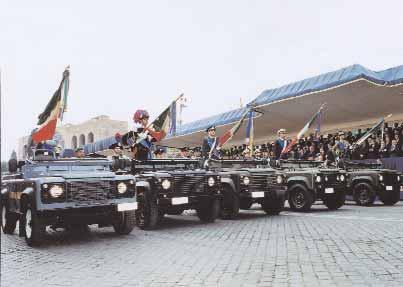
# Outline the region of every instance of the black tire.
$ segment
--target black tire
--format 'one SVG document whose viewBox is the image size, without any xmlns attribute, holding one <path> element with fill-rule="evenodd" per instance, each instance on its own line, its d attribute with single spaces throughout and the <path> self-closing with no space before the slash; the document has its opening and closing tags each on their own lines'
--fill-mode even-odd
<svg viewBox="0 0 403 287">
<path fill-rule="evenodd" d="M 223 193 L 223 197 L 221 201 L 220 217 L 226 220 L 230 220 L 234 219 L 238 216 L 240 207 L 240 200 L 238 196 L 234 190 L 228 185 L 224 185 Z"/>
<path fill-rule="evenodd" d="M 202 222 L 210 223 L 214 222 L 219 215 L 220 211 L 220 200 L 215 198 L 207 200 L 206 200 L 200 203 L 197 209 L 196 208 L 197 215 Z"/>
<path fill-rule="evenodd" d="M 244 198 L 240 200 L 240 209 L 247 210 L 249 210 L 251 207 L 253 203 L 254 202 L 250 199 L 248 198 Z"/>
<path fill-rule="evenodd" d="M 345 204 L 345 199 L 346 197 L 344 192 L 340 193 L 338 193 L 333 195 L 324 197 L 323 200 L 324 205 L 326 205 L 327 206 L 329 210 L 336 210 L 338 209 Z"/>
<path fill-rule="evenodd" d="M 114 232 L 120 235 L 126 235 L 131 233 L 131 232 L 134 228 L 136 224 L 136 215 L 135 211 L 131 210 L 133 211 L 128 211 L 118 212 L 118 216 L 119 220 L 113 224 Z"/>
<path fill-rule="evenodd" d="M 1 227 L 3 231 L 4 234 L 13 234 L 15 230 L 16 226 L 17 218 L 16 214 L 9 212 L 8 206 L 1 203 Z"/>
<path fill-rule="evenodd" d="M 354 185 L 353 194 L 354 200 L 358 206 L 369 206 L 373 204 L 374 202 L 376 197 L 376 193 L 373 188 L 369 183 L 363 182 L 357 183 L 359 184 Z"/>
<path fill-rule="evenodd" d="M 25 240 L 29 246 L 39 246 L 42 242 L 44 238 L 46 231 L 46 225 L 44 225 L 38 217 L 36 213 L 31 207 L 27 207 L 25 211 L 24 212 L 23 218 L 24 218 L 19 224 L 23 224 Z"/>
<path fill-rule="evenodd" d="M 156 228 L 158 224 L 159 218 L 159 211 L 156 202 L 153 198 L 149 191 L 145 191 L 140 195 L 138 195 L 138 208 L 135 213 L 136 215 L 136 224 L 140 229 L 145 230 L 151 230 Z"/>
<path fill-rule="evenodd" d="M 391 206 L 396 204 L 400 199 L 400 187 L 399 187 L 394 190 L 394 191 L 384 194 L 380 194 L 379 198 L 383 203 L 384 205 Z"/>
<path fill-rule="evenodd" d="M 312 193 L 308 190 L 306 186 L 302 184 L 295 184 L 290 187 L 289 192 L 289 197 L 288 199 L 291 210 L 295 211 L 304 212 L 309 211 L 314 201 L 313 198 Z"/>
<path fill-rule="evenodd" d="M 282 211 L 284 210 L 285 198 L 283 197 L 279 197 L 281 198 L 276 198 L 272 199 L 268 198 L 264 198 L 262 203 L 261 205 L 266 214 L 271 215 L 277 215 Z"/>
</svg>

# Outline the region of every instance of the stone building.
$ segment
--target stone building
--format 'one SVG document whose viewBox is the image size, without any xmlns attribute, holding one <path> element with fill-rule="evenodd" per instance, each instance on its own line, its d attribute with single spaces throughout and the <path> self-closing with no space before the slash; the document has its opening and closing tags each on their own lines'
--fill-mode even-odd
<svg viewBox="0 0 403 287">
<path fill-rule="evenodd" d="M 54 139 L 64 148 L 73 149 L 114 135 L 118 132 L 122 134 L 128 131 L 128 121 L 111 120 L 107 115 L 100 115 L 79 124 L 67 124 L 57 127 Z M 18 141 L 18 148 L 17 155 L 19 159 L 24 159 L 24 151 L 28 142 L 28 136 L 23 136 Z"/>
</svg>

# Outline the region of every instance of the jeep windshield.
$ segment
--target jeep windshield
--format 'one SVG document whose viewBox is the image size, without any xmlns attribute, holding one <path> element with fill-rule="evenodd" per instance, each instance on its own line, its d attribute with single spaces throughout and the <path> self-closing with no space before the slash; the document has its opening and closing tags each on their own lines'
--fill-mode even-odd
<svg viewBox="0 0 403 287">
<path fill-rule="evenodd" d="M 321 167 L 324 165 L 323 162 L 319 161 L 301 160 L 284 160 L 280 161 L 280 167 L 283 168 L 314 168 Z"/>
<path fill-rule="evenodd" d="M 268 162 L 266 159 L 258 160 L 229 160 L 223 159 L 225 160 L 209 160 L 208 164 L 209 168 L 235 169 L 248 168 L 254 168 L 259 166 L 261 167 L 268 166 Z"/>
<path fill-rule="evenodd" d="M 346 168 L 353 169 L 381 169 L 383 168 L 383 164 L 381 162 L 379 163 L 372 163 L 354 162 L 347 161 L 343 164 L 345 164 Z"/>
<path fill-rule="evenodd" d="M 110 164 L 108 161 L 98 162 L 59 161 L 37 162 L 25 165 L 25 171 L 33 177 L 38 176 L 60 175 L 61 174 L 78 173 L 105 172 L 110 171 Z"/>
</svg>

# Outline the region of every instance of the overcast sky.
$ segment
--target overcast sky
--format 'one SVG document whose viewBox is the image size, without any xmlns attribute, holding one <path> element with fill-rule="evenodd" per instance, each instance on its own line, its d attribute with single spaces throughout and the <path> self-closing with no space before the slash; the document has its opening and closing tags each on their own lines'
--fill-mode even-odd
<svg viewBox="0 0 403 287">
<path fill-rule="evenodd" d="M 191 121 L 239 107 L 239 98 L 249 102 L 264 90 L 357 63 L 376 71 L 403 64 L 403 1 L 249 1 L 174 1 L 77 1 L 34 1 L 0 0 L 0 60 L 2 87 L 2 159 L 8 158 L 12 150 L 17 147 L 17 138 L 29 133 L 36 125 L 37 117 L 43 110 L 59 83 L 65 66 L 71 65 L 71 86 L 69 98 L 69 111 L 65 115 L 64 123 L 79 123 L 97 115 L 105 114 L 114 119 L 131 121 L 132 115 L 137 108 L 146 108 L 155 117 L 182 91 L 189 100 L 188 108 L 184 112 L 184 121 Z"/>
</svg>

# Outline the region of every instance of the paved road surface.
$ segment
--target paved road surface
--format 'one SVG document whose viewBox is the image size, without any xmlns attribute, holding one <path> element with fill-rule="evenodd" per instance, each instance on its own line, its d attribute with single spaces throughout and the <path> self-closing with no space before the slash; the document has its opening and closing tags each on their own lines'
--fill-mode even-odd
<svg viewBox="0 0 403 287">
<path fill-rule="evenodd" d="M 183 216 L 166 216 L 160 229 L 155 231 L 143 231 L 136 229 L 128 236 L 117 237 L 111 228 L 96 229 L 94 225 L 89 234 L 73 234 L 62 231 L 49 233 L 45 245 L 35 249 L 27 247 L 23 239 L 17 236 L 1 235 L 1 286 L 98 286 L 296 286 L 403 286 L 403 202 L 395 206 L 358 207 L 354 205 L 347 205 L 336 211 L 329 211 L 322 205 L 316 205 L 311 213 L 295 213 L 288 210 L 277 216 L 266 216 L 255 205 L 251 211 L 242 211 L 239 220 L 229 221 L 218 220 L 215 224 L 202 224 L 191 211 Z"/>
</svg>

